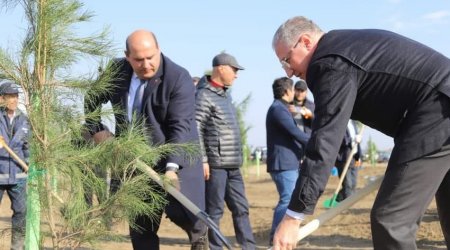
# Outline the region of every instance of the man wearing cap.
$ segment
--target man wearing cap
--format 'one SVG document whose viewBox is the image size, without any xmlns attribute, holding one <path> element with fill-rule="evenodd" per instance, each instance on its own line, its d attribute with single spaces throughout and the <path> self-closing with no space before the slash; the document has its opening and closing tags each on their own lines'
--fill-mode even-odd
<svg viewBox="0 0 450 250">
<path fill-rule="evenodd" d="M 293 115 L 298 127 L 303 131 L 309 135 L 311 134 L 312 128 L 312 118 L 313 120 L 315 106 L 314 103 L 307 98 L 308 89 L 305 81 L 300 79 L 300 80 L 296 82 L 294 89 L 295 90 L 294 95 L 294 99 L 293 104 L 289 106 L 289 109 Z"/>
<path fill-rule="evenodd" d="M 27 174 L 4 148 L 0 148 L 0 203 L 5 190 L 11 201 L 11 207 L 13 211 L 12 223 L 11 249 L 15 250 L 23 249 L 24 245 L 26 206 L 26 186 Z M 18 87 L 13 83 L 7 82 L 0 85 L 0 135 L 8 146 L 24 161 L 28 163 L 29 151 L 28 139 L 30 133 L 28 120 L 25 114 L 18 109 Z"/>
<path fill-rule="evenodd" d="M 240 130 L 236 110 L 232 102 L 231 96 L 228 91 L 237 77 L 238 70 L 243 70 L 234 57 L 226 53 L 221 53 L 214 57 L 212 63 L 213 68 L 211 76 L 206 75 L 200 79 L 196 96 L 196 118 L 198 126 L 201 146 L 202 145 L 204 174 L 206 182 L 206 211 L 218 226 L 224 212 L 224 201 L 231 211 L 237 241 L 243 249 L 255 249 L 255 241 L 253 236 L 249 218 L 249 208 L 245 193 L 244 183 L 240 170 L 243 160 Z M 222 249 L 222 245 L 218 237 L 209 231 L 210 250 Z"/>
</svg>

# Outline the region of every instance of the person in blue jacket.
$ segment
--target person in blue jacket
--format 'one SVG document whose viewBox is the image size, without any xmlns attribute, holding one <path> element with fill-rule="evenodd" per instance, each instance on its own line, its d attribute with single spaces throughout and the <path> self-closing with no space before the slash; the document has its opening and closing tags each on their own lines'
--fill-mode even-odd
<svg viewBox="0 0 450 250">
<path fill-rule="evenodd" d="M 267 147 L 267 170 L 275 184 L 280 198 L 274 212 L 272 225 L 270 233 L 270 240 L 269 244 L 271 244 L 276 228 L 283 217 L 285 213 L 297 180 L 299 172 L 299 164 L 303 155 L 303 150 L 306 146 L 309 136 L 297 126 L 295 119 L 289 111 L 289 103 L 293 102 L 294 96 L 293 81 L 286 77 L 282 77 L 275 80 L 272 86 L 273 90 L 274 100 L 268 111 L 266 119 Z"/>
<path fill-rule="evenodd" d="M 11 155 L 7 152 L 5 148 L 0 148 L 0 203 L 6 190 L 11 202 L 11 207 L 13 211 L 12 224 L 11 249 L 15 250 L 24 249 L 24 244 L 26 209 L 26 187 L 27 173 Z M 19 91 L 17 85 L 11 82 L 5 82 L 0 87 L 0 135 L 5 142 L 23 161 L 28 162 L 29 154 L 29 149 L 28 140 L 30 132 L 28 117 L 18 109 L 18 97 Z"/>
</svg>

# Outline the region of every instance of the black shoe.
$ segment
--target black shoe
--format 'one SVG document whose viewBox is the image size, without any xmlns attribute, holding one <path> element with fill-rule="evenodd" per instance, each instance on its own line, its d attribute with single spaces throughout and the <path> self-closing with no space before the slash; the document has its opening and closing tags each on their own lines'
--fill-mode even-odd
<svg viewBox="0 0 450 250">
<path fill-rule="evenodd" d="M 205 235 L 200 237 L 197 241 L 192 243 L 191 246 L 190 250 L 208 250 L 209 248 L 209 246 L 208 237 L 206 233 Z"/>
</svg>

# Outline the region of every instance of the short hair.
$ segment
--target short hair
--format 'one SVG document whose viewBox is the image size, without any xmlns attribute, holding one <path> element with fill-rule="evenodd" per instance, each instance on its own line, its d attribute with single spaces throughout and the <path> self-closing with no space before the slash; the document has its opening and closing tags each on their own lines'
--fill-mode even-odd
<svg viewBox="0 0 450 250">
<path fill-rule="evenodd" d="M 302 34 L 310 32 L 311 33 L 322 33 L 323 31 L 313 21 L 302 16 L 297 16 L 289 19 L 280 26 L 275 33 L 272 42 L 272 46 L 274 50 L 277 44 L 277 43 L 281 42 L 287 45 L 293 45 L 296 41 Z"/>
<path fill-rule="evenodd" d="M 287 77 L 282 77 L 275 79 L 272 86 L 273 91 L 274 99 L 281 99 L 285 93 L 289 90 L 292 90 L 293 86 L 293 80 Z"/>
<path fill-rule="evenodd" d="M 308 89 L 307 84 L 303 79 L 301 79 L 295 83 L 294 88 L 296 90 L 306 91 Z"/>
</svg>

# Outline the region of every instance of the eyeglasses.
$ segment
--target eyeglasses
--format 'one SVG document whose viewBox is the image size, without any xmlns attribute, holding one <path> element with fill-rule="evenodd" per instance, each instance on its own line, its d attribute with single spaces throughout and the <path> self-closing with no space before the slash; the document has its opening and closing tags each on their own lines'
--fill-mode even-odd
<svg viewBox="0 0 450 250">
<path fill-rule="evenodd" d="M 300 41 L 301 40 L 298 40 L 293 47 L 289 50 L 288 55 L 280 60 L 280 62 L 282 66 L 282 68 L 286 70 L 291 69 L 290 61 L 292 53 L 292 51 L 296 48 Z"/>
<path fill-rule="evenodd" d="M 238 71 L 238 69 L 237 68 L 230 66 L 229 66 L 236 75 Z"/>
</svg>

